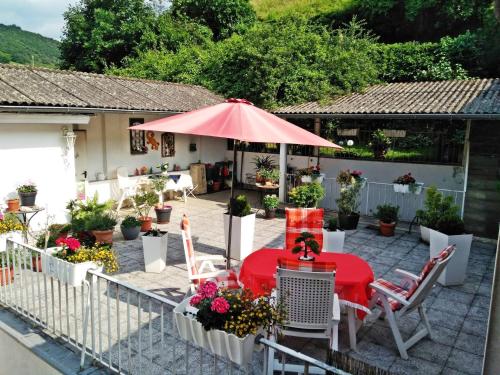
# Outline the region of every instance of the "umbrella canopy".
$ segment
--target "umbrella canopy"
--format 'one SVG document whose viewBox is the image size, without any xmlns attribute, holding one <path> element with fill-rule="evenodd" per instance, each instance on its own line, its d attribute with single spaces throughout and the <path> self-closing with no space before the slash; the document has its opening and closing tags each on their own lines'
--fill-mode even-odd
<svg viewBox="0 0 500 375">
<path fill-rule="evenodd" d="M 323 147 L 341 148 L 341 147 L 274 115 L 255 106 L 249 101 L 242 99 L 229 99 L 223 103 L 193 111 L 168 117 L 131 127 L 130 129 L 177 133 L 226 138 L 249 142 L 298 144 Z"/>
</svg>

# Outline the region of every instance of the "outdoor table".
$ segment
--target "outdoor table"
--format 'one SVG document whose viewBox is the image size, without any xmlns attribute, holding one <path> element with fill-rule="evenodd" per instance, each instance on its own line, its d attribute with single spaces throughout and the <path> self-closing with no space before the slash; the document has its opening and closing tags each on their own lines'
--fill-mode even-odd
<svg viewBox="0 0 500 375">
<path fill-rule="evenodd" d="M 273 192 L 275 192 L 279 190 L 279 185 L 277 184 L 269 185 L 258 183 L 255 184 L 260 196 L 260 201 L 262 205 L 263 203 L 263 199 L 264 193 Z"/>
<path fill-rule="evenodd" d="M 349 328 L 350 344 L 352 349 L 356 349 L 356 332 L 359 327 L 354 316 L 357 309 L 357 315 L 360 320 L 364 319 L 366 313 L 370 313 L 368 306 L 371 294 L 369 285 L 374 279 L 373 271 L 366 261 L 352 254 L 323 252 L 319 255 L 314 255 L 317 261 L 336 263 L 335 290 L 339 297 L 340 303 L 347 308 Z M 276 285 L 276 272 L 278 257 L 297 259 L 298 255 L 281 249 L 273 249 L 265 248 L 256 251 L 246 257 L 241 266 L 239 278 L 246 288 L 250 289 L 257 295 L 269 294 Z"/>
<path fill-rule="evenodd" d="M 20 223 L 24 226 L 23 235 L 24 233 L 24 240 L 28 243 L 28 234 L 32 235 L 29 230 L 30 223 L 34 216 L 40 212 L 46 210 L 41 207 L 32 206 L 34 207 L 21 206 L 18 211 L 10 212 L 13 214 L 15 214 Z"/>
</svg>

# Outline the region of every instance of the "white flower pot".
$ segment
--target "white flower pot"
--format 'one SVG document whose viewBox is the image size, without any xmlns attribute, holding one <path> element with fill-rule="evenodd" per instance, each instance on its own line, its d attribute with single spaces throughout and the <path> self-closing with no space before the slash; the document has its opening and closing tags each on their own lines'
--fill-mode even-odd
<svg viewBox="0 0 500 375">
<path fill-rule="evenodd" d="M 394 190 L 397 193 L 402 193 L 404 194 L 409 193 L 409 185 L 407 184 L 393 184 Z"/>
<path fill-rule="evenodd" d="M 2 252 L 6 251 L 7 247 L 7 239 L 11 239 L 18 242 L 24 242 L 23 240 L 23 236 L 21 231 L 11 231 L 13 232 L 8 232 L 0 235 L 0 252 Z"/>
<path fill-rule="evenodd" d="M 311 183 L 312 181 L 312 176 L 308 175 L 303 175 L 305 176 L 301 176 L 301 182 L 304 183 Z"/>
<path fill-rule="evenodd" d="M 233 216 L 232 225 L 231 250 L 231 258 L 237 260 L 242 261 L 255 250 L 253 246 L 255 227 L 255 222 L 256 214 L 251 214 L 243 217 L 239 217 Z M 224 214 L 225 241 L 226 249 L 228 244 L 229 224 L 229 214 Z"/>
<path fill-rule="evenodd" d="M 318 174 L 320 175 L 312 175 L 311 178 L 312 182 L 315 182 L 321 184 L 323 181 L 325 177 L 325 174 L 323 173 Z"/>
<path fill-rule="evenodd" d="M 471 234 L 453 235 L 449 236 L 430 228 L 430 258 L 437 256 L 443 249 L 450 245 L 456 245 L 456 249 L 451 259 L 438 279 L 439 283 L 444 286 L 459 285 L 463 284 L 465 278 L 473 235 Z"/>
<path fill-rule="evenodd" d="M 424 184 L 425 183 L 417 182 L 416 183 L 411 185 L 413 186 L 409 189 L 411 193 L 412 193 L 416 195 L 420 195 L 422 191 Z"/>
<path fill-rule="evenodd" d="M 333 231 L 329 231 L 323 228 L 323 251 L 328 252 L 333 252 L 342 253 L 345 239 L 345 232 L 340 230 Z"/>
<path fill-rule="evenodd" d="M 156 273 L 160 273 L 164 270 L 166 266 L 168 233 L 166 233 L 158 237 L 142 235 L 145 270 L 147 272 Z"/>
<path fill-rule="evenodd" d="M 421 240 L 426 243 L 429 243 L 430 241 L 430 230 L 429 228 L 422 225 L 420 225 Z"/>
<path fill-rule="evenodd" d="M 94 262 L 70 263 L 62 259 L 52 256 L 53 253 L 59 250 L 58 248 L 48 248 L 46 251 L 41 253 L 42 265 L 42 273 L 61 281 L 61 282 L 74 287 L 80 286 L 85 279 L 87 274 L 87 271 L 92 269 L 102 273 L 103 267 L 98 265 Z"/>
</svg>

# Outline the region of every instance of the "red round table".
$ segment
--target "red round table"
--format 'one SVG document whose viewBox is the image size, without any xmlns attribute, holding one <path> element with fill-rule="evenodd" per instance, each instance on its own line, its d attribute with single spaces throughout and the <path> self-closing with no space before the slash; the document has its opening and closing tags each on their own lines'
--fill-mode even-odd
<svg viewBox="0 0 500 375">
<path fill-rule="evenodd" d="M 363 319 L 367 311 L 369 312 L 368 306 L 370 293 L 369 285 L 374 279 L 373 271 L 367 262 L 352 254 L 348 254 L 323 252 L 319 255 L 315 255 L 316 260 L 324 262 L 336 262 L 335 290 L 342 304 L 349 306 L 358 310 L 358 318 Z M 276 287 L 276 271 L 278 258 L 283 257 L 293 259 L 297 259 L 299 255 L 280 249 L 269 249 L 265 248 L 254 252 L 244 259 L 240 269 L 239 280 L 243 283 L 245 288 L 249 288 L 257 295 L 269 294 L 272 289 Z"/>
</svg>

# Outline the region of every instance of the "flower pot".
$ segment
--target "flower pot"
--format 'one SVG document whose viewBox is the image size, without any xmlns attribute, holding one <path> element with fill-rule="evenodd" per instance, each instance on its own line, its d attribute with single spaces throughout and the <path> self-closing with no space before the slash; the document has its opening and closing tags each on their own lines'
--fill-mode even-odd
<svg viewBox="0 0 500 375">
<path fill-rule="evenodd" d="M 411 193 L 416 195 L 420 195 L 423 189 L 424 183 L 418 182 L 415 183 L 410 185 L 409 189 Z"/>
<path fill-rule="evenodd" d="M 2 286 L 11 284 L 14 280 L 14 271 L 12 265 L 9 269 L 9 267 L 5 267 L 1 268 L 0 266 L 0 285 Z"/>
<path fill-rule="evenodd" d="M 157 223 L 160 224 L 166 224 L 170 222 L 170 218 L 172 210 L 172 206 L 166 206 L 159 208 L 155 208 L 155 210 L 157 218 Z"/>
<path fill-rule="evenodd" d="M 367 183 L 367 178 L 363 177 L 360 177 L 356 178 L 357 183 L 359 184 L 361 189 L 365 188 L 365 187 Z"/>
<path fill-rule="evenodd" d="M 315 182 L 321 184 L 323 182 L 325 175 L 324 173 L 319 173 L 321 174 L 313 174 L 311 177 L 313 182 Z"/>
<path fill-rule="evenodd" d="M 398 193 L 402 193 L 404 194 L 409 193 L 409 185 L 407 184 L 393 184 L 394 192 Z"/>
<path fill-rule="evenodd" d="M 323 247 L 322 251 L 329 252 L 333 252 L 342 253 L 345 239 L 345 232 L 341 230 L 331 231 L 326 230 L 328 229 L 323 229 Z"/>
<path fill-rule="evenodd" d="M 420 225 L 421 240 L 426 243 L 429 243 L 430 241 L 430 228 L 426 227 L 422 225 Z"/>
<path fill-rule="evenodd" d="M 142 238 L 144 258 L 145 268 L 146 272 L 156 273 L 160 273 L 164 270 L 166 266 L 168 233 L 166 232 L 162 235 L 157 237 L 155 236 L 149 236 L 143 235 Z"/>
<path fill-rule="evenodd" d="M 394 236 L 395 229 L 396 225 L 396 222 L 388 223 L 384 223 L 386 222 L 379 221 L 379 228 L 381 235 L 388 237 Z"/>
<path fill-rule="evenodd" d="M 113 234 L 114 230 L 112 229 L 110 230 L 93 230 L 92 233 L 96 239 L 96 243 L 100 243 L 111 244 L 113 243 Z"/>
<path fill-rule="evenodd" d="M 152 218 L 148 216 L 149 217 L 139 217 L 138 219 L 141 223 L 140 231 L 142 232 L 146 232 L 152 229 Z"/>
<path fill-rule="evenodd" d="M 41 256 L 35 256 L 37 257 L 32 257 L 32 270 L 35 272 L 42 272 L 42 261 Z"/>
<path fill-rule="evenodd" d="M 276 208 L 265 208 L 265 218 L 268 219 L 274 219 L 276 216 Z"/>
<path fill-rule="evenodd" d="M 461 285 L 465 280 L 468 262 L 473 235 L 471 234 L 449 235 L 430 229 L 430 258 L 437 256 L 444 248 L 450 245 L 456 245 L 456 249 L 452 257 L 438 279 L 439 283 L 444 286 Z"/>
<path fill-rule="evenodd" d="M 126 227 L 120 226 L 121 231 L 123 236 L 125 240 L 133 240 L 137 239 L 139 235 L 141 230 L 141 226 L 133 227 Z"/>
<path fill-rule="evenodd" d="M 19 211 L 20 206 L 20 202 L 19 199 L 15 198 L 17 199 L 11 199 L 7 200 L 7 211 L 10 212 L 14 212 Z"/>
<path fill-rule="evenodd" d="M 255 220 L 256 216 L 254 213 L 243 217 L 233 216 L 232 225 L 231 254 L 231 258 L 237 260 L 241 261 L 254 251 L 253 244 L 255 228 Z M 229 215 L 224 213 L 225 243 L 227 248 L 228 243 L 229 225 Z"/>
<path fill-rule="evenodd" d="M 7 239 L 11 239 L 18 242 L 23 242 L 23 235 L 21 231 L 13 231 L 11 232 L 5 233 L 0 235 L 0 252 L 2 252 L 6 251 L 7 247 Z"/>
<path fill-rule="evenodd" d="M 348 215 L 339 213 L 338 215 L 339 221 L 339 227 L 344 230 L 352 230 L 356 229 L 359 221 L 360 215 L 357 213 L 352 213 Z"/>
<path fill-rule="evenodd" d="M 20 198 L 20 205 L 23 206 L 29 206 L 27 207 L 35 206 L 35 204 L 37 192 L 18 192 L 18 194 Z"/>
<path fill-rule="evenodd" d="M 304 183 L 311 183 L 312 181 L 312 177 L 309 175 L 303 175 L 305 176 L 301 176 L 301 182 Z"/>
</svg>

